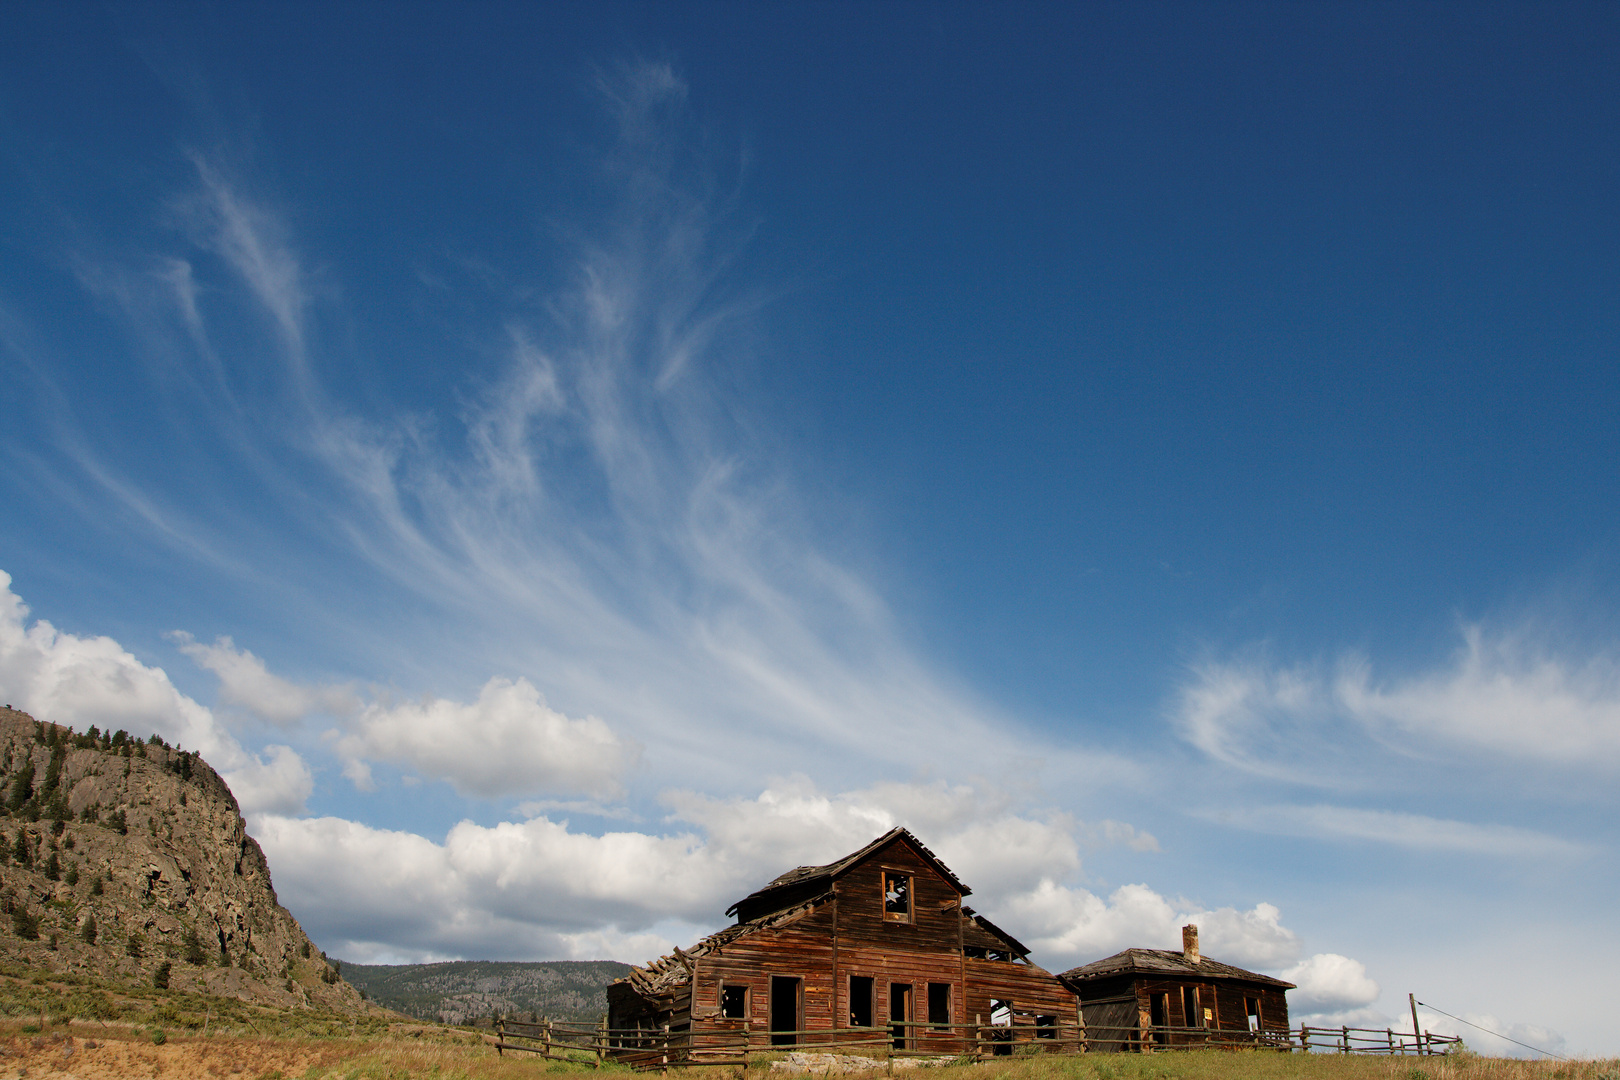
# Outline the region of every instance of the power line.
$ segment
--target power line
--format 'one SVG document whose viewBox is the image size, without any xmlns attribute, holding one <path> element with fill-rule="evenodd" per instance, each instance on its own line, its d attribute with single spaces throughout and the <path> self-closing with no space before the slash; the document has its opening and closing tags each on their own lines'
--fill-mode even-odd
<svg viewBox="0 0 1620 1080">
<path fill-rule="evenodd" d="M 1494 1036 L 1544 1055 L 1563 1061 L 1571 1060 L 1566 1057 L 1525 1043 L 1448 1013 L 1427 1003 L 1417 1003 L 1431 1009 L 1440 1014 Z"/>
</svg>

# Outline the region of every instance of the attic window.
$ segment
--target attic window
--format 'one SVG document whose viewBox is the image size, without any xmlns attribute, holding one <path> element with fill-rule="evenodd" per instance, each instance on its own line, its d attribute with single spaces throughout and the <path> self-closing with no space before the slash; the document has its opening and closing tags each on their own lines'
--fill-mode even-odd
<svg viewBox="0 0 1620 1080">
<path fill-rule="evenodd" d="M 883 874 L 884 904 L 884 917 L 885 921 L 906 922 L 912 921 L 912 876 L 901 872 L 884 870 Z"/>
</svg>

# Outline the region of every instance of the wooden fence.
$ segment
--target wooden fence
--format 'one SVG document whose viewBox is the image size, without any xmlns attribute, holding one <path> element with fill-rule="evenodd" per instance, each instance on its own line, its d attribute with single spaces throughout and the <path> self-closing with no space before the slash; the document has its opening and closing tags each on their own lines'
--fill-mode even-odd
<svg viewBox="0 0 1620 1080">
<path fill-rule="evenodd" d="M 1461 1042 L 1461 1038 L 1434 1034 L 1426 1031 L 1416 1035 L 1386 1029 L 1332 1028 L 1317 1028 L 1302 1026 L 1300 1030 L 1301 1048 L 1305 1050 L 1330 1050 L 1342 1053 L 1399 1055 L 1411 1053 L 1421 1055 L 1443 1054 Z"/>
<path fill-rule="evenodd" d="M 790 1031 L 759 1029 L 744 1021 L 731 1029 L 680 1030 L 639 1028 L 609 1029 L 604 1021 L 596 1026 L 542 1020 L 533 1024 L 504 1018 L 496 1020 L 494 1043 L 498 1053 L 514 1049 L 556 1059 L 620 1063 L 644 1070 L 735 1063 L 747 1066 L 751 1058 L 768 1053 L 807 1051 L 858 1055 L 886 1061 L 903 1057 L 984 1057 L 1021 1052 L 1079 1053 L 1085 1049 L 1083 1032 L 1077 1023 L 988 1025 L 894 1021 L 879 1027 L 822 1028 Z"/>
<path fill-rule="evenodd" d="M 792 1051 L 828 1052 L 863 1056 L 885 1062 L 904 1057 L 965 1057 L 980 1061 L 993 1056 L 1035 1053 L 1088 1053 L 1093 1042 L 1144 1053 L 1199 1049 L 1255 1049 L 1323 1051 L 1357 1054 L 1443 1054 L 1461 1040 L 1425 1032 L 1417 1036 L 1387 1030 L 1308 1027 L 1291 1030 L 1229 1031 L 1209 1028 L 1157 1027 L 1082 1028 L 1075 1023 L 993 1025 L 892 1022 L 881 1027 L 825 1028 L 774 1032 L 743 1022 L 734 1028 L 714 1030 L 608 1029 L 605 1019 L 596 1025 L 545 1020 L 526 1022 L 497 1017 L 492 1042 L 500 1055 L 509 1050 L 576 1062 L 625 1064 L 640 1071 L 727 1064 L 747 1065 L 759 1055 Z"/>
</svg>

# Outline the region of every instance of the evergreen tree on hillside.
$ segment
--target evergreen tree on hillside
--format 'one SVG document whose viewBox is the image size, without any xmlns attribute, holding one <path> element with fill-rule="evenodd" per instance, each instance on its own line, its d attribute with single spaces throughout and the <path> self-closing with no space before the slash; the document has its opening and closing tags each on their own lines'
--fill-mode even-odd
<svg viewBox="0 0 1620 1080">
<path fill-rule="evenodd" d="M 32 761 L 26 761 L 14 779 L 7 805 L 13 813 L 19 810 L 32 798 L 35 773 Z"/>
</svg>

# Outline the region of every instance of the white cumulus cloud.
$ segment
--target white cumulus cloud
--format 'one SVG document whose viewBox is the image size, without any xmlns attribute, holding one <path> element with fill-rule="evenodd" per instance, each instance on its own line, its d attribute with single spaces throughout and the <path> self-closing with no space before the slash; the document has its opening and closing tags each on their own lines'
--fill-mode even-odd
<svg viewBox="0 0 1620 1080">
<path fill-rule="evenodd" d="M 61 632 L 44 619 L 27 625 L 28 608 L 11 589 L 11 576 L 0 570 L 0 697 L 40 719 L 84 730 L 93 725 L 109 730 L 122 728 L 139 737 L 151 732 L 199 753 L 226 777 L 245 813 L 274 810 L 300 812 L 313 787 L 310 772 L 297 753 L 285 746 L 270 747 L 268 761 L 248 752 L 217 721 L 212 711 L 179 691 L 161 668 L 145 665 L 110 637 L 82 637 Z"/>
<path fill-rule="evenodd" d="M 288 680 L 269 672 L 264 661 L 250 651 L 237 648 L 230 636 L 221 636 L 211 646 L 196 642 L 188 632 L 176 631 L 169 635 L 178 645 L 181 652 L 202 668 L 215 674 L 220 682 L 220 703 L 240 708 L 269 723 L 280 726 L 293 726 L 316 712 L 345 717 L 359 711 L 360 700 L 352 688 L 337 686 L 311 687 Z"/>
<path fill-rule="evenodd" d="M 1201 950 L 1210 957 L 1252 969 L 1274 969 L 1295 960 L 1299 952 L 1298 935 L 1280 924 L 1280 910 L 1264 902 L 1246 911 L 1228 907 L 1212 910 L 1170 900 L 1142 883 L 1120 886 L 1106 900 L 1087 890 L 1043 879 L 1034 888 L 1008 899 L 1003 906 L 1005 915 L 996 919 L 1017 934 L 1047 962 L 1066 967 L 1086 963 L 1129 947 L 1181 949 L 1181 927 L 1189 923 L 1199 925 Z"/>
<path fill-rule="evenodd" d="M 666 793 L 671 832 L 615 831 L 593 836 L 545 816 L 488 826 L 462 821 L 440 841 L 336 819 L 263 818 L 254 828 L 276 867 L 278 887 L 315 934 L 347 956 L 388 955 L 420 959 L 452 956 L 575 957 L 592 948 L 639 948 L 652 939 L 682 945 L 725 922 L 724 908 L 792 866 L 827 862 L 859 847 L 896 825 L 908 825 L 974 890 L 973 904 L 1016 934 L 1023 933 L 1027 897 L 1051 886 L 1045 875 L 1078 870 L 1080 842 L 1089 827 L 1060 815 L 1020 814 L 1003 792 L 964 784 L 891 782 L 842 793 L 825 793 L 801 776 L 773 781 L 754 798 L 720 798 L 683 791 Z M 1276 909 L 1262 908 L 1259 930 L 1242 926 L 1257 913 L 1213 912 L 1207 916 L 1217 944 L 1249 937 L 1292 937 L 1276 926 Z M 633 961 L 648 958 L 645 949 L 604 954 Z M 1243 948 L 1242 960 L 1262 955 L 1258 949 Z"/>
<path fill-rule="evenodd" d="M 581 793 L 596 797 L 614 796 L 622 790 L 621 779 L 639 756 L 639 748 L 616 734 L 598 717 L 570 718 L 547 706 L 537 689 L 525 679 L 495 678 L 486 683 L 475 701 L 464 703 L 438 698 L 395 704 L 372 702 L 364 707 L 337 741 L 338 750 L 348 761 L 383 760 L 408 765 L 425 777 L 448 780 L 461 794 L 485 797 L 546 791 Z M 357 767 L 350 774 L 358 781 L 364 770 Z"/>
<path fill-rule="evenodd" d="M 1279 977 L 1296 984 L 1296 989 L 1288 993 L 1291 1012 L 1321 1015 L 1365 1008 L 1377 1000 L 1380 993 L 1379 985 L 1368 976 L 1363 963 L 1338 954 L 1320 953 L 1305 959 L 1279 973 Z"/>
</svg>

